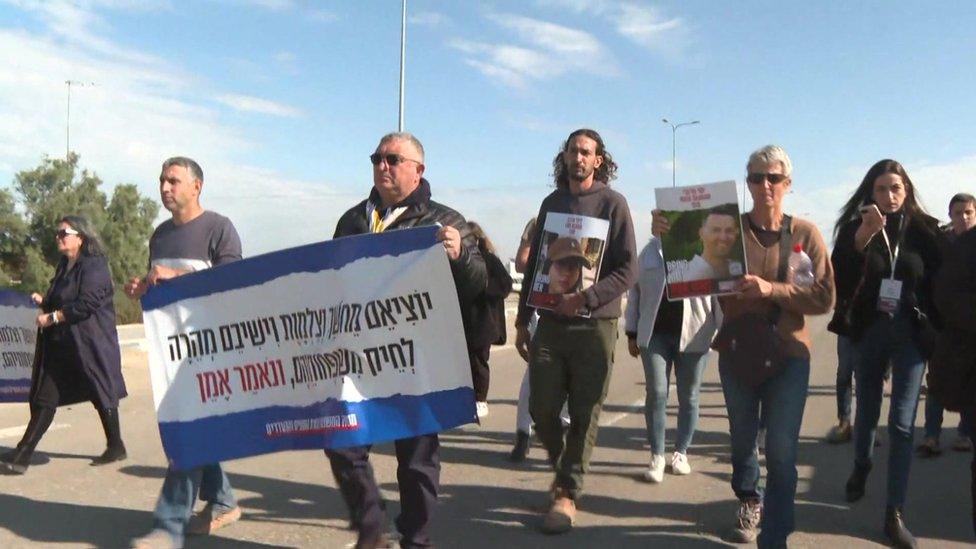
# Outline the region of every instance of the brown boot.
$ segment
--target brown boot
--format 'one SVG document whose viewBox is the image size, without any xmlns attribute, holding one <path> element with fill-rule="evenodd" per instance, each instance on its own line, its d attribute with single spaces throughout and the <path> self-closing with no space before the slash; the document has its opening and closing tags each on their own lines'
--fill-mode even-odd
<svg viewBox="0 0 976 549">
<path fill-rule="evenodd" d="M 543 532 L 549 534 L 560 534 L 568 532 L 572 529 L 576 513 L 576 508 L 574 500 L 570 496 L 568 491 L 562 488 L 556 488 L 553 502 L 543 521 L 542 528 Z"/>
</svg>

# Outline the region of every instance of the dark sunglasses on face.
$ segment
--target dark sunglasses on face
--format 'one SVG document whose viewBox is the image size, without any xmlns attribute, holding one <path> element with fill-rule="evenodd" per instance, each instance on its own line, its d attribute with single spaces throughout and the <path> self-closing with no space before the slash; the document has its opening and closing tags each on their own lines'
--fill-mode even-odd
<svg viewBox="0 0 976 549">
<path fill-rule="evenodd" d="M 69 235 L 77 235 L 81 233 L 72 229 L 61 229 L 57 231 L 56 236 L 57 239 L 61 240 L 65 239 Z"/>
<path fill-rule="evenodd" d="M 759 185 L 768 180 L 771 184 L 775 185 L 779 184 L 788 179 L 788 176 L 781 174 L 757 173 L 749 173 L 746 178 L 748 183 Z"/>
<path fill-rule="evenodd" d="M 393 153 L 382 155 L 379 153 L 374 153 L 369 156 L 372 166 L 378 166 L 381 162 L 385 160 L 388 166 L 392 167 L 406 161 L 411 161 L 420 164 L 419 161 L 407 158 Z"/>
</svg>

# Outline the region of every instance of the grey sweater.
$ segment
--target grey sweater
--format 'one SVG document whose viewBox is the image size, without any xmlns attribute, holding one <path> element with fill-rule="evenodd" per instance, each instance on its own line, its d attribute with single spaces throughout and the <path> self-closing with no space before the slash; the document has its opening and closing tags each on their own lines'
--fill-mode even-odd
<svg viewBox="0 0 976 549">
<path fill-rule="evenodd" d="M 591 312 L 591 318 L 602 319 L 618 318 L 621 314 L 621 296 L 635 283 L 637 276 L 637 254 L 633 223 L 626 199 L 603 182 L 595 181 L 587 191 L 574 195 L 566 188 L 558 188 L 545 198 L 539 210 L 537 228 L 544 227 L 547 212 L 589 216 L 608 220 L 610 224 L 609 234 L 597 282 L 583 292 L 586 304 Z M 531 308 L 526 305 L 531 285 L 531 279 L 522 284 L 516 326 L 526 326 L 531 316 Z M 534 276 L 538 255 L 538 232 L 533 238 L 529 259 L 525 272 L 529 277 Z"/>
</svg>

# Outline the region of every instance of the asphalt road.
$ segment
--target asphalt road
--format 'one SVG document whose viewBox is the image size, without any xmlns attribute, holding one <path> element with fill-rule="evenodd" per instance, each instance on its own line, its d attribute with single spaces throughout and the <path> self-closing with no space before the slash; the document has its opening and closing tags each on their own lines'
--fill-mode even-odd
<svg viewBox="0 0 976 549">
<path fill-rule="evenodd" d="M 650 485 L 638 480 L 649 458 L 642 411 L 644 384 L 639 360 L 629 357 L 621 340 L 599 438 L 575 530 L 566 536 L 547 537 L 537 531 L 551 478 L 540 446 L 534 446 L 527 462 L 515 467 L 506 460 L 512 438 L 516 394 L 525 366 L 511 346 L 493 350 L 490 415 L 481 426 L 471 425 L 442 434 L 442 497 L 432 533 L 441 547 L 489 548 L 544 547 L 694 547 L 725 546 L 720 537 L 732 521 L 737 507 L 729 487 L 727 420 L 713 355 L 702 388 L 700 426 L 689 455 L 694 474 L 686 477 L 667 476 L 663 485 Z M 25 477 L 0 476 L 0 547 L 122 547 L 151 527 L 151 511 L 160 488 L 165 465 L 155 421 L 144 352 L 134 345 L 124 349 L 124 372 L 131 395 L 121 403 L 123 433 L 130 453 L 127 461 L 103 467 L 89 467 L 89 460 L 105 448 L 96 412 L 88 404 L 61 408 Z M 342 547 L 355 538 L 345 527 L 347 514 L 321 451 L 274 454 L 225 464 L 245 514 L 243 520 L 207 538 L 190 539 L 188 548 Z M 852 445 L 832 446 L 821 441 L 834 419 L 834 338 L 823 330 L 824 319 L 814 320 L 815 358 L 800 444 L 797 531 L 791 539 L 791 547 L 873 547 L 883 543 L 885 447 L 878 456 L 865 499 L 851 506 L 843 501 L 843 486 L 854 459 Z M 906 515 L 922 547 L 961 547 L 973 545 L 968 487 L 970 455 L 947 451 L 941 458 L 914 461 Z M 373 460 L 391 516 L 398 508 L 392 445 L 377 446 Z M 0 404 L 0 446 L 11 447 L 17 442 L 29 417 L 26 404 Z M 944 439 L 951 442 L 958 415 L 947 414 Z M 667 440 L 673 440 L 676 403 L 673 393 Z"/>
</svg>

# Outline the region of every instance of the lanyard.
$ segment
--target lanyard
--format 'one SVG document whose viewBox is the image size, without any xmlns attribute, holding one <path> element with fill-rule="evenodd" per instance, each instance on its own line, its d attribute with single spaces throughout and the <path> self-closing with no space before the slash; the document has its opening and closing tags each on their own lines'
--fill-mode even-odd
<svg viewBox="0 0 976 549">
<path fill-rule="evenodd" d="M 890 279 L 894 280 L 895 276 L 895 269 L 900 251 L 900 246 L 904 236 L 906 223 L 906 216 L 902 213 L 898 233 L 898 239 L 893 250 L 885 228 L 882 228 L 881 234 L 882 233 L 885 244 L 887 248 L 891 266 L 891 272 Z"/>
</svg>

